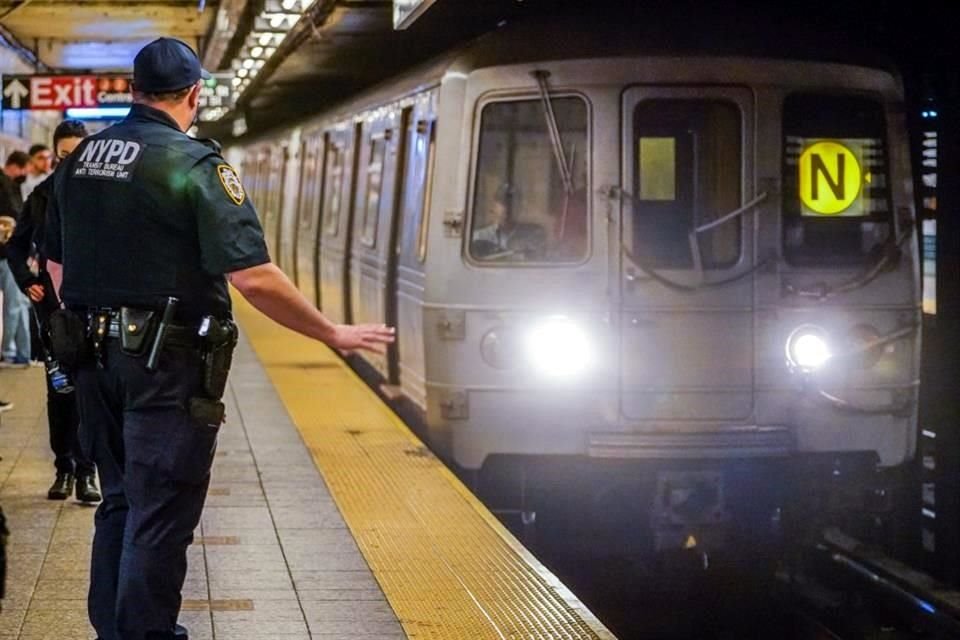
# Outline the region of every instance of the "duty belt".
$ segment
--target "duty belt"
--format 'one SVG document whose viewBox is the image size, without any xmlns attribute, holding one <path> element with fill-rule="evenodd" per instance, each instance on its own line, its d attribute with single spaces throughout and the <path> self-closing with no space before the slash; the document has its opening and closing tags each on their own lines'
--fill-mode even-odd
<svg viewBox="0 0 960 640">
<path fill-rule="evenodd" d="M 167 330 L 166 339 L 166 345 L 176 347 L 198 347 L 200 344 L 200 339 L 197 327 L 181 325 L 170 325 Z M 115 315 L 111 314 L 106 334 L 106 338 L 121 338 L 121 331 L 119 314 Z"/>
<path fill-rule="evenodd" d="M 117 339 L 121 338 L 121 312 L 116 309 L 90 308 L 86 309 L 88 331 L 93 335 L 96 331 L 97 318 L 106 316 L 108 320 L 104 337 Z M 200 346 L 201 339 L 198 333 L 198 327 L 185 325 L 168 325 L 165 344 L 174 347 L 195 348 Z"/>
</svg>

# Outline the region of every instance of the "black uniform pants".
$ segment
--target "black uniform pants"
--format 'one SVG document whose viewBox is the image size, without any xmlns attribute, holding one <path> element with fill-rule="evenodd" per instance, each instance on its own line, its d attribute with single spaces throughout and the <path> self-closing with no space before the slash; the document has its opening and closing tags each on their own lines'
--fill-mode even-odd
<svg viewBox="0 0 960 640">
<path fill-rule="evenodd" d="M 97 469 L 82 450 L 78 436 L 79 420 L 76 393 L 63 394 L 55 392 L 47 375 L 47 407 L 50 444 L 55 457 L 55 466 L 58 473 L 68 473 L 80 476 L 93 475 Z"/>
<path fill-rule="evenodd" d="M 92 363 L 77 372 L 77 390 L 81 419 L 81 438 L 99 468 L 103 500 L 96 513 L 88 609 L 91 621 L 101 640 L 173 640 L 187 566 L 187 551 L 200 518 L 207 491 L 218 430 L 195 421 L 188 413 L 189 399 L 197 394 L 200 386 L 200 356 L 195 350 L 167 349 L 161 354 L 159 371 L 152 373 L 145 371 L 145 357 L 132 357 L 121 353 L 117 339 L 108 339 L 104 345 L 105 361 L 103 369 Z"/>
</svg>

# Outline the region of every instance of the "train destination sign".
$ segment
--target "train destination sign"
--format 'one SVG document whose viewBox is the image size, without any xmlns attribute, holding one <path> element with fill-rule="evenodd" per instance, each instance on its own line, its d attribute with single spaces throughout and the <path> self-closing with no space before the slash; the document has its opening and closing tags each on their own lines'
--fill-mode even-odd
<svg viewBox="0 0 960 640">
<path fill-rule="evenodd" d="M 120 107 L 129 106 L 132 102 L 130 78 L 121 76 L 63 75 L 4 75 L 2 82 L 2 109 L 21 110 L 63 110 L 75 108 Z"/>
<path fill-rule="evenodd" d="M 818 141 L 806 147 L 799 158 L 799 191 L 802 204 L 802 214 L 806 216 L 866 216 L 863 187 L 871 182 L 871 174 L 862 168 L 869 140 L 846 139 Z"/>
</svg>

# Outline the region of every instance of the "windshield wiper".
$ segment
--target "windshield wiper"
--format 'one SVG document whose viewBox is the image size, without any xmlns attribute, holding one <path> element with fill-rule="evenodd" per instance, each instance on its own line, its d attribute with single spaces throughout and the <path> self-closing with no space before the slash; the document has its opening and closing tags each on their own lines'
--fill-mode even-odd
<svg viewBox="0 0 960 640">
<path fill-rule="evenodd" d="M 534 70 L 532 74 L 537 82 L 543 106 L 546 123 L 552 147 L 559 170 L 564 190 L 564 198 L 558 235 L 558 240 L 564 240 L 570 201 L 574 190 L 572 174 L 576 149 L 574 145 L 569 162 L 567 160 L 565 151 L 557 123 L 547 81 L 551 72 L 544 70 Z"/>
<path fill-rule="evenodd" d="M 572 169 L 566 158 L 566 154 L 559 131 L 547 81 L 551 72 L 544 70 L 534 70 L 532 74 L 537 82 L 544 109 L 545 119 L 553 150 L 565 191 L 568 197 L 573 193 Z"/>
</svg>

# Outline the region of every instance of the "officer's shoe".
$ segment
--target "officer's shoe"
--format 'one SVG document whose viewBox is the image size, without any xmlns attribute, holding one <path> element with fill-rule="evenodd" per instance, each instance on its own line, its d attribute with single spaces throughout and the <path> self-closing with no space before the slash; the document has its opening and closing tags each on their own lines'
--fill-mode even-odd
<svg viewBox="0 0 960 640">
<path fill-rule="evenodd" d="M 102 497 L 96 485 L 95 478 L 93 475 L 85 475 L 83 476 L 78 476 L 76 484 L 76 499 L 82 502 L 89 503 L 101 502 Z"/>
<path fill-rule="evenodd" d="M 74 485 L 74 477 L 72 473 L 58 472 L 55 480 L 48 491 L 47 498 L 50 500 L 64 500 L 73 493 Z"/>
</svg>

